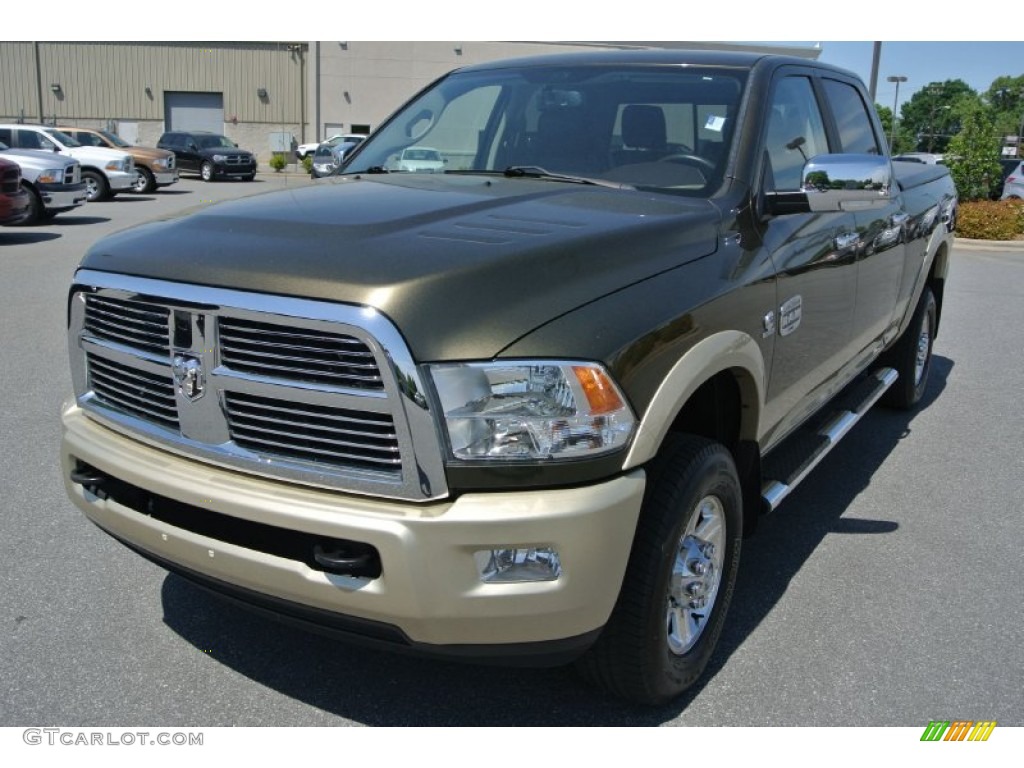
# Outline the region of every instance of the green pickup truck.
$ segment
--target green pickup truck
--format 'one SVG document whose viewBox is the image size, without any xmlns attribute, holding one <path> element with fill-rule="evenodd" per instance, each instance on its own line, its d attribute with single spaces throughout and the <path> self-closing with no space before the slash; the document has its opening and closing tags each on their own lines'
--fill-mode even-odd
<svg viewBox="0 0 1024 768">
<path fill-rule="evenodd" d="M 72 282 L 67 311 L 73 394 L 63 411 L 62 465 L 68 494 L 95 525 L 156 563 L 259 610 L 349 640 L 442 657 L 534 664 L 576 663 L 587 678 L 621 697 L 650 704 L 672 699 L 701 676 L 722 630 L 737 574 L 741 543 L 876 401 L 911 409 L 923 398 L 941 312 L 958 201 L 945 167 L 893 162 L 864 85 L 848 72 L 801 59 L 716 52 L 622 51 L 495 62 L 453 71 L 418 93 L 351 154 L 337 176 L 300 188 L 253 197 L 115 234 L 90 248 Z M 425 145 L 439 152 L 441 163 L 403 170 L 402 152 Z"/>
</svg>

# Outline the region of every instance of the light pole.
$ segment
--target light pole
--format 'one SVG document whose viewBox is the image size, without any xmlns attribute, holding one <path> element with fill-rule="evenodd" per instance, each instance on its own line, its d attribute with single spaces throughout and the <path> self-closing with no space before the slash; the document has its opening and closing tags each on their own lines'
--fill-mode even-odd
<svg viewBox="0 0 1024 768">
<path fill-rule="evenodd" d="M 895 83 L 896 87 L 892 117 L 892 121 L 890 141 L 890 153 L 895 153 L 896 116 L 898 105 L 899 84 L 905 82 L 909 79 L 905 76 L 895 75 L 887 77 L 887 81 Z"/>
</svg>

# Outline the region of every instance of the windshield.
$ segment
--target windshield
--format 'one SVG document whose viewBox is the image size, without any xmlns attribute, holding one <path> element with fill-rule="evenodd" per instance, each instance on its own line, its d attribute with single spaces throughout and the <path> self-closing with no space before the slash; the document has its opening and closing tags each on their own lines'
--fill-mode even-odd
<svg viewBox="0 0 1024 768">
<path fill-rule="evenodd" d="M 201 148 L 215 148 L 219 147 L 236 148 L 236 144 L 225 136 L 217 135 L 195 135 L 196 144 Z"/>
<path fill-rule="evenodd" d="M 344 170 L 347 174 L 374 171 L 421 173 L 498 173 L 517 167 L 557 174 L 683 194 L 706 195 L 721 182 L 745 75 L 744 71 L 722 68 L 609 64 L 572 66 L 554 65 L 453 73 L 407 105 L 361 147 Z"/>
<path fill-rule="evenodd" d="M 44 132 L 55 139 L 66 147 L 82 147 L 83 145 L 75 139 L 60 131 L 52 128 L 45 128 Z"/>
<path fill-rule="evenodd" d="M 98 132 L 115 146 L 125 148 L 131 147 L 132 145 L 124 140 L 116 134 L 102 130 Z"/>
</svg>

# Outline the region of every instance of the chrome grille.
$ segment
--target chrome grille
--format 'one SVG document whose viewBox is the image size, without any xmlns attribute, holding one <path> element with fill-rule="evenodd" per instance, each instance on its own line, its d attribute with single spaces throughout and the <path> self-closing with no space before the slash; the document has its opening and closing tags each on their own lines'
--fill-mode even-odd
<svg viewBox="0 0 1024 768">
<path fill-rule="evenodd" d="M 94 295 L 86 296 L 85 329 L 96 337 L 155 353 L 167 355 L 170 349 L 170 309 L 151 303 Z"/>
<path fill-rule="evenodd" d="M 168 170 L 173 170 L 176 166 L 176 156 L 172 152 L 167 160 L 167 166 Z"/>
<path fill-rule="evenodd" d="M 170 369 L 162 376 L 92 354 L 86 354 L 90 386 L 96 398 L 116 410 L 146 421 L 155 423 L 165 428 L 177 430 L 179 426 L 174 385 Z"/>
<path fill-rule="evenodd" d="M 230 165 L 250 165 L 252 161 L 250 156 L 246 155 L 231 154 L 226 156 L 225 164 Z"/>
<path fill-rule="evenodd" d="M 66 167 L 64 171 L 63 182 L 65 184 L 77 184 L 81 182 L 80 173 L 80 165 L 76 163 Z"/>
<path fill-rule="evenodd" d="M 372 352 L 365 344 L 352 336 L 304 328 L 295 328 L 254 321 L 221 317 L 219 321 L 219 337 L 222 362 L 232 369 L 260 375 L 359 389 L 382 390 L 384 385 Z"/>
<path fill-rule="evenodd" d="M 237 393 L 226 393 L 225 401 L 231 438 L 239 445 L 253 451 L 303 460 L 394 473 L 400 469 L 401 463 L 398 440 L 393 419 L 390 415 L 364 412 Z"/>
<path fill-rule="evenodd" d="M 98 422 L 150 445 L 222 467 L 330 489 L 394 499 L 429 502 L 448 495 L 441 447 L 421 376 L 400 334 L 384 315 L 357 306 L 79 270 L 70 303 L 69 343 L 74 387 L 79 406 Z"/>
</svg>

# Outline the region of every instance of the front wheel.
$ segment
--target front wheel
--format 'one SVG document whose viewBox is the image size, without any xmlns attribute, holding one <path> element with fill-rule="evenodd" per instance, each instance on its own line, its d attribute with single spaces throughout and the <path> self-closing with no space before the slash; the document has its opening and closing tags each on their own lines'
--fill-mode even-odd
<svg viewBox="0 0 1024 768">
<path fill-rule="evenodd" d="M 679 695 L 699 678 L 709 660 L 723 628 L 738 569 L 742 529 L 742 494 L 734 460 L 725 446 L 698 436 L 683 435 L 670 438 L 648 470 L 648 483 L 630 558 L 618 601 L 597 642 L 577 664 L 584 676 L 614 694 L 644 704 L 661 704 Z"/>
<path fill-rule="evenodd" d="M 94 202 L 107 199 L 111 196 L 109 185 L 104 175 L 98 171 L 90 170 L 82 170 L 81 177 L 86 185 L 86 196 L 88 202 Z"/>
<path fill-rule="evenodd" d="M 156 184 L 154 176 L 147 168 L 140 167 L 136 169 L 136 177 L 132 186 L 132 191 L 136 193 L 152 193 L 156 188 Z"/>
<path fill-rule="evenodd" d="M 925 287 L 910 324 L 895 345 L 882 356 L 881 362 L 895 369 L 899 378 L 884 394 L 881 401 L 884 405 L 903 410 L 908 410 L 916 406 L 922 398 L 926 389 L 932 361 L 932 350 L 937 324 L 937 305 L 932 291 Z"/>
<path fill-rule="evenodd" d="M 38 194 L 23 181 L 21 186 L 27 193 L 29 197 L 29 215 L 19 224 L 24 225 L 30 225 L 35 224 L 46 218 L 46 211 L 43 203 Z"/>
<path fill-rule="evenodd" d="M 208 182 L 212 181 L 214 176 L 214 172 L 212 164 L 208 161 L 204 161 L 201 166 L 200 171 L 200 175 L 203 181 Z"/>
</svg>

